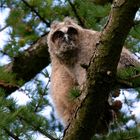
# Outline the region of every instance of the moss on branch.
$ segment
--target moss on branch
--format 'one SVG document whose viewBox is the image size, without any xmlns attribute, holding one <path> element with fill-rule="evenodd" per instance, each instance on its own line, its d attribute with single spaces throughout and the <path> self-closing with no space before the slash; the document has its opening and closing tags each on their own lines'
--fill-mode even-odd
<svg viewBox="0 0 140 140">
<path fill-rule="evenodd" d="M 117 67 L 124 42 L 133 24 L 133 20 L 138 9 L 140 4 L 140 0 L 118 0 L 113 3 L 109 18 L 107 23 L 102 32 L 101 37 L 99 41 L 99 43 L 97 43 L 97 48 L 92 59 L 89 67 L 87 71 L 88 78 L 87 79 L 86 85 L 84 89 L 82 94 L 86 95 L 85 99 L 81 102 L 77 111 L 68 127 L 65 131 L 63 140 L 90 140 L 95 133 L 98 128 L 98 124 L 105 111 L 105 104 L 108 98 L 108 96 L 112 88 L 116 74 Z"/>
</svg>

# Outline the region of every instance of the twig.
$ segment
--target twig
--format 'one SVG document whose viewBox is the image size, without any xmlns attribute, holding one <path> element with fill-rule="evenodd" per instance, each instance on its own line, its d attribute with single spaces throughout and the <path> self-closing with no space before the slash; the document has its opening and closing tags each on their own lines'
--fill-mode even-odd
<svg viewBox="0 0 140 140">
<path fill-rule="evenodd" d="M 134 54 L 137 58 L 139 61 L 140 57 L 136 52 L 135 52 Z"/>
<path fill-rule="evenodd" d="M 24 124 L 24 122 L 32 127 L 33 130 L 38 132 L 42 134 L 51 140 L 60 140 L 56 138 L 55 138 L 50 134 L 46 131 L 45 131 L 41 128 L 37 125 L 39 124 L 37 124 L 34 122 L 33 122 L 24 116 L 20 114 L 17 114 L 17 119 L 18 117 L 20 121 L 21 120 Z M 15 111 L 15 109 L 14 109 L 10 106 L 7 107 L 11 110 L 10 111 L 14 112 L 12 111 Z M 7 130 L 7 134 L 8 132 L 7 128 L 6 130 L 4 128 L 5 132 Z M 19 139 L 14 139 L 17 140 L 21 140 Z"/>
<path fill-rule="evenodd" d="M 48 86 L 50 82 L 50 76 L 48 76 L 48 81 L 44 89 L 42 89 L 42 93 L 41 93 L 40 97 L 43 102 L 44 99 L 45 94 L 46 96 L 46 89 L 48 89 Z M 34 112 L 37 112 L 39 107 L 41 106 L 41 102 L 38 102 L 38 103 L 35 108 Z"/>
<path fill-rule="evenodd" d="M 117 85 L 118 85 L 122 88 L 132 88 L 133 86 L 134 85 L 130 82 L 127 81 L 129 80 L 125 80 L 119 79 L 117 81 Z"/>
<path fill-rule="evenodd" d="M 135 84 L 137 85 L 133 84 L 133 81 L 131 81 L 137 79 L 135 78 L 140 78 L 140 73 L 138 74 L 133 76 L 129 78 L 123 79 L 117 79 L 117 83 L 116 81 L 117 85 L 120 85 L 122 89 L 123 88 L 135 88 L 140 86 L 140 84 Z"/>
<path fill-rule="evenodd" d="M 18 137 L 11 132 L 5 128 L 4 127 L 4 131 L 11 137 L 15 140 L 20 140 Z"/>
<path fill-rule="evenodd" d="M 44 22 L 47 26 L 48 28 L 50 25 L 50 23 L 45 20 L 33 7 L 34 6 L 29 5 L 29 3 L 27 1 L 23 0 L 22 1 L 25 5 L 31 9 L 31 11 L 35 13 L 40 19 L 40 20 Z"/>
<path fill-rule="evenodd" d="M 40 132 L 42 134 L 48 138 L 52 140 L 59 140 L 55 138 L 46 131 L 45 131 L 36 125 L 34 124 L 36 123 L 32 123 L 32 125 L 31 122 L 25 118 L 23 118 L 23 117 L 19 115 L 18 117 L 22 120 L 27 123 L 27 124 L 31 124 L 31 127 L 36 131 Z"/>
<path fill-rule="evenodd" d="M 127 105 L 128 110 L 131 115 L 132 116 L 133 116 L 135 124 L 137 125 L 138 124 L 136 120 L 136 118 L 132 113 L 132 111 L 130 107 L 132 107 L 129 103 L 129 102 L 126 97 L 123 91 L 122 93 L 124 97 L 124 101 Z M 127 126 L 127 125 L 126 124 L 126 126 Z"/>
<path fill-rule="evenodd" d="M 9 25 L 5 25 L 4 27 L 0 29 L 0 32 L 6 29 Z"/>
<path fill-rule="evenodd" d="M 140 78 L 140 73 L 138 74 L 133 76 L 128 79 L 129 80 L 133 80 L 137 78 Z"/>
<path fill-rule="evenodd" d="M 134 20 L 134 26 L 137 25 L 139 25 L 140 24 L 140 20 Z"/>
<path fill-rule="evenodd" d="M 80 16 L 79 16 L 74 4 L 70 1 L 72 0 L 68 0 L 68 2 L 70 5 L 75 15 L 79 22 L 82 27 L 85 27 L 85 25 L 82 20 Z"/>
</svg>

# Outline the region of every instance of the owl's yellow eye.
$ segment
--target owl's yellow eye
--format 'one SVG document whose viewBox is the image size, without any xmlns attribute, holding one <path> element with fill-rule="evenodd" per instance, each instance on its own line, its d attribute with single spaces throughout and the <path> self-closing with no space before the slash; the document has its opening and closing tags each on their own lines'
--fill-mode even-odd
<svg viewBox="0 0 140 140">
<path fill-rule="evenodd" d="M 52 41 L 55 42 L 55 40 L 59 39 L 64 37 L 64 33 L 61 31 L 57 31 L 53 33 L 55 34 L 52 35 Z"/>
</svg>

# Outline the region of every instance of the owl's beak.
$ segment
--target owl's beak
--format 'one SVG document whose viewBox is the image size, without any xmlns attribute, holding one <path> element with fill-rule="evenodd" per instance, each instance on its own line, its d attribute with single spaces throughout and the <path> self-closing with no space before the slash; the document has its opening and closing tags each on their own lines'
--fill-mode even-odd
<svg viewBox="0 0 140 140">
<path fill-rule="evenodd" d="M 68 44 L 69 40 L 68 34 L 64 34 L 64 39 Z"/>
</svg>

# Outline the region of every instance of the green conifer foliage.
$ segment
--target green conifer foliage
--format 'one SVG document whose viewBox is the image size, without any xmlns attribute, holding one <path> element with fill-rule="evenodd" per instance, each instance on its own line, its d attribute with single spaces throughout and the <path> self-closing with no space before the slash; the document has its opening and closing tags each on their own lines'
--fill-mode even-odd
<svg viewBox="0 0 140 140">
<path fill-rule="evenodd" d="M 23 56 L 25 57 L 35 54 L 34 60 L 33 61 L 36 62 L 45 63 L 45 61 L 48 61 L 48 65 L 50 63 L 49 58 L 40 62 L 40 58 L 44 58 L 44 52 L 38 54 L 36 51 L 34 54 L 34 49 L 30 49 L 32 45 L 36 45 L 37 47 L 41 44 L 38 43 L 42 37 L 46 36 L 49 31 L 52 21 L 57 20 L 63 20 L 63 18 L 69 16 L 77 19 L 78 23 L 85 28 L 93 29 L 98 31 L 102 31 L 109 17 L 110 10 L 112 5 L 110 0 L 104 2 L 93 0 L 0 0 L 0 10 L 3 11 L 7 9 L 9 10 L 9 14 L 5 20 L 5 26 L 3 27 L 0 26 L 0 32 L 6 30 L 7 36 L 5 40 L 5 44 L 0 51 L 1 55 L 5 55 L 9 56 L 10 60 L 10 64 L 0 67 L 0 140 L 35 140 L 35 134 L 39 133 L 52 140 L 61 139 L 63 131 L 63 127 L 61 123 L 57 120 L 54 114 L 54 109 L 49 99 L 49 89 L 50 75 L 46 69 L 40 72 L 40 68 L 38 71 L 43 78 L 41 80 L 38 77 L 39 76 L 33 77 L 29 82 L 27 77 L 21 77 L 16 72 L 19 71 L 15 68 L 11 70 L 11 63 L 14 68 L 14 64 Z M 96 140 L 140 140 L 140 123 L 136 119 L 134 115 L 130 113 L 130 116 L 128 116 L 123 112 L 119 112 L 117 120 L 115 119 L 113 124 L 111 125 L 110 132 L 107 136 L 95 136 L 91 139 Z M 117 80 L 137 92 L 137 96 L 136 101 L 139 101 L 140 95 L 140 67 L 129 67 L 118 71 L 117 76 Z M 137 16 L 134 20 L 133 26 L 125 42 L 125 46 L 133 52 L 140 52 L 140 9 L 137 13 Z M 30 101 L 23 105 L 19 105 L 16 99 L 10 96 L 15 90 L 19 90 L 19 95 L 20 97 L 20 92 L 24 92 L 28 97 Z M 79 89 L 75 88 L 71 90 L 71 96 L 70 98 L 74 99 L 79 97 L 80 93 Z M 48 116 L 44 116 L 42 112 L 48 108 L 52 109 Z M 131 120 L 135 121 L 133 127 L 126 127 L 126 123 Z M 29 71 L 32 72 L 30 69 L 38 69 L 39 65 L 37 65 L 33 68 L 32 61 L 29 67 Z M 132 103 L 126 100 L 123 102 L 127 106 L 131 108 Z M 22 65 L 20 64 L 15 66 L 22 68 L 26 67 L 26 64 Z M 30 59 L 27 60 L 29 63 Z M 60 135 L 57 133 L 61 133 Z"/>
</svg>

